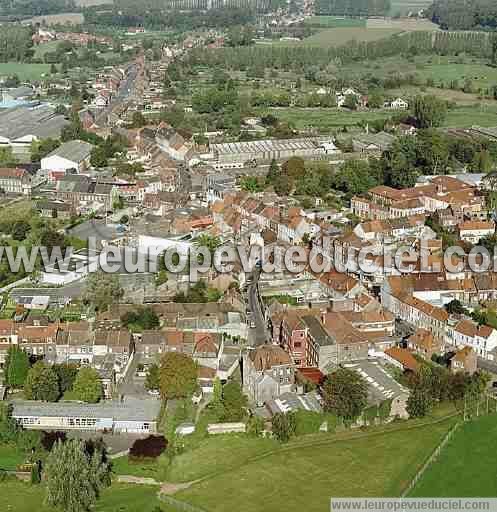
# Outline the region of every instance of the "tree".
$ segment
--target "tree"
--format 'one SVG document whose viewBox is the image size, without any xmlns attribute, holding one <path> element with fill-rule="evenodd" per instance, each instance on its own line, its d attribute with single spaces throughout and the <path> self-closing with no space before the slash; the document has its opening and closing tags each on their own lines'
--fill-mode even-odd
<svg viewBox="0 0 497 512">
<path fill-rule="evenodd" d="M 414 115 L 420 128 L 432 128 L 441 126 L 445 119 L 447 114 L 447 102 L 439 99 L 435 96 L 425 96 L 419 95 L 414 98 L 413 107 Z"/>
<path fill-rule="evenodd" d="M 380 90 L 376 89 L 375 88 L 368 96 L 368 107 L 377 109 L 378 108 L 382 108 L 384 104 L 385 99 L 384 96 Z"/>
<path fill-rule="evenodd" d="M 132 118 L 131 127 L 134 128 L 141 128 L 144 126 L 146 126 L 147 122 L 145 118 L 141 112 L 137 111 L 133 113 Z"/>
<path fill-rule="evenodd" d="M 42 361 L 37 361 L 29 371 L 24 386 L 24 391 L 25 395 L 28 400 L 39 400 L 51 402 L 56 402 L 60 395 L 60 391 L 58 379 L 56 372 L 48 365 Z"/>
<path fill-rule="evenodd" d="M 246 415 L 247 398 L 243 393 L 239 384 L 234 381 L 230 381 L 222 388 L 222 400 L 223 410 L 222 421 L 235 422 L 243 420 Z"/>
<path fill-rule="evenodd" d="M 440 398 L 440 379 L 434 368 L 427 365 L 422 365 L 414 377 L 413 385 L 408 400 L 406 409 L 410 417 L 424 417 L 431 411 L 434 401 L 434 397 Z"/>
<path fill-rule="evenodd" d="M 106 310 L 110 304 L 117 302 L 121 299 L 124 294 L 124 291 L 121 286 L 117 275 L 101 272 L 94 272 L 89 275 L 86 282 L 86 286 L 84 294 L 84 300 L 92 305 L 96 310 L 101 311 Z"/>
<path fill-rule="evenodd" d="M 27 221 L 23 220 L 19 220 L 13 225 L 11 235 L 13 239 L 17 241 L 21 241 L 24 240 L 31 229 L 31 226 Z"/>
<path fill-rule="evenodd" d="M 159 318 L 152 308 L 148 307 L 143 307 L 133 311 L 128 311 L 121 317 L 121 321 L 125 327 L 133 328 L 135 330 L 149 330 L 158 328 L 160 326 L 160 322 Z"/>
<path fill-rule="evenodd" d="M 367 397 L 368 387 L 366 382 L 358 373 L 353 370 L 345 368 L 339 368 L 326 377 L 323 388 L 324 409 L 335 414 L 340 417 L 348 420 L 352 420 L 360 416 L 367 403 Z"/>
<path fill-rule="evenodd" d="M 73 392 L 76 399 L 90 403 L 97 403 L 102 398 L 103 394 L 102 384 L 97 370 L 88 367 L 84 367 L 79 370 L 73 385 Z"/>
<path fill-rule="evenodd" d="M 336 189 L 346 192 L 350 196 L 361 194 L 373 187 L 379 184 L 381 180 L 372 171 L 369 161 L 359 160 L 348 160 L 340 166 L 338 171 L 333 178 L 333 184 Z"/>
<path fill-rule="evenodd" d="M 217 248 L 222 245 L 220 238 L 216 236 L 212 236 L 206 233 L 202 233 L 195 239 L 195 243 L 196 247 L 206 247 L 212 255 L 213 256 Z"/>
<path fill-rule="evenodd" d="M 22 388 L 26 380 L 30 367 L 29 358 L 28 354 L 17 345 L 9 346 L 4 367 L 4 379 L 6 384 L 13 388 Z"/>
<path fill-rule="evenodd" d="M 73 387 L 74 382 L 78 373 L 78 367 L 74 364 L 67 364 L 63 363 L 54 365 L 53 368 L 57 375 L 59 380 L 59 384 L 62 395 L 67 391 L 71 391 Z"/>
<path fill-rule="evenodd" d="M 269 169 L 266 178 L 266 182 L 269 184 L 273 184 L 280 175 L 281 173 L 280 168 L 277 163 L 275 159 L 272 159 L 270 163 Z"/>
<path fill-rule="evenodd" d="M 289 412 L 287 413 L 278 413 L 273 416 L 272 421 L 272 430 L 273 434 L 280 442 L 285 443 L 289 441 L 295 434 L 296 428 L 296 417 L 294 412 Z"/>
<path fill-rule="evenodd" d="M 90 510 L 95 504 L 105 483 L 109 470 L 108 465 L 102 461 L 102 453 L 94 449 L 92 456 L 87 453 L 84 442 L 76 439 L 71 439 L 63 443 L 58 440 L 47 459 L 45 467 L 46 481 L 46 500 L 48 505 L 59 508 L 67 512 L 85 512 Z"/>
<path fill-rule="evenodd" d="M 32 485 L 36 485 L 40 483 L 41 482 L 40 467 L 40 466 L 39 462 L 35 462 L 32 467 L 31 472 L 31 476 L 30 481 Z"/>
<path fill-rule="evenodd" d="M 13 408 L 13 404 L 8 402 L 0 401 L 0 443 L 5 444 L 10 443 L 15 441 L 18 431 L 16 420 L 12 416 Z"/>
<path fill-rule="evenodd" d="M 149 366 L 146 376 L 145 382 L 144 384 L 146 389 L 151 390 L 158 390 L 160 386 L 160 374 L 159 367 L 155 362 Z"/>
<path fill-rule="evenodd" d="M 192 358 L 185 354 L 172 352 L 168 352 L 161 358 L 160 373 L 160 389 L 162 397 L 167 400 L 177 398 L 184 398 L 193 395 L 197 387 L 197 368 L 195 363 Z"/>
<path fill-rule="evenodd" d="M 454 299 L 447 304 L 445 306 L 446 311 L 450 314 L 455 314 L 459 315 L 468 313 L 466 309 L 458 299 Z"/>
<path fill-rule="evenodd" d="M 422 384 L 416 384 L 413 389 L 412 389 L 407 402 L 406 411 L 408 412 L 409 416 L 413 418 L 426 416 L 430 411 L 433 405 L 433 400 Z"/>
<path fill-rule="evenodd" d="M 98 146 L 93 148 L 91 152 L 90 159 L 90 163 L 93 167 L 100 168 L 108 166 L 108 157 L 105 148 L 102 146 Z"/>
<path fill-rule="evenodd" d="M 348 94 L 350 95 L 346 95 L 344 101 L 343 106 L 351 110 L 356 110 L 358 105 L 358 99 L 356 95 L 354 94 Z"/>
</svg>

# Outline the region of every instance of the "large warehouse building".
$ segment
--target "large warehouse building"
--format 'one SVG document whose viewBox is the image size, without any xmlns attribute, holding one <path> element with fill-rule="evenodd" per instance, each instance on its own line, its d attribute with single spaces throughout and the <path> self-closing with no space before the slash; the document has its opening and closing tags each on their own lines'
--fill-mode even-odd
<svg viewBox="0 0 497 512">
<path fill-rule="evenodd" d="M 15 154 L 29 154 L 31 145 L 34 140 L 38 140 L 46 138 L 59 138 L 62 130 L 70 122 L 62 115 L 56 114 L 54 108 L 44 105 L 40 105 L 33 107 L 19 107 L 10 109 L 0 112 L 0 148 L 5 147 L 11 147 Z"/>
<path fill-rule="evenodd" d="M 302 138 L 298 139 L 267 140 L 214 144 L 210 145 L 210 152 L 209 157 L 211 165 L 216 169 L 241 168 L 248 166 L 271 161 L 272 159 L 281 160 L 296 156 L 306 158 L 316 158 L 327 153 L 327 147 L 329 143 L 324 142 L 317 138 Z"/>
</svg>

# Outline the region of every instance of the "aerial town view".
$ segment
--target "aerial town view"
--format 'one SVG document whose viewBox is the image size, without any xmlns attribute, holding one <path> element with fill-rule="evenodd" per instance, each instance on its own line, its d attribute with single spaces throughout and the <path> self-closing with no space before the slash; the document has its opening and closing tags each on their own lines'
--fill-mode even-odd
<svg viewBox="0 0 497 512">
<path fill-rule="evenodd" d="M 0 512 L 167 512 L 484 511 L 497 512 L 497 0 L 0 0 Z"/>
</svg>

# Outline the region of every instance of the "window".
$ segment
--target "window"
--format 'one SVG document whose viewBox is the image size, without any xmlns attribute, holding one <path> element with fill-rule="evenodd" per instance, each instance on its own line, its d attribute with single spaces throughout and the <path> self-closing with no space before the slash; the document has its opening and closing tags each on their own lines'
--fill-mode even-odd
<svg viewBox="0 0 497 512">
<path fill-rule="evenodd" d="M 148 423 L 143 423 L 142 428 L 142 430 L 149 431 L 150 429 L 150 424 Z"/>
</svg>

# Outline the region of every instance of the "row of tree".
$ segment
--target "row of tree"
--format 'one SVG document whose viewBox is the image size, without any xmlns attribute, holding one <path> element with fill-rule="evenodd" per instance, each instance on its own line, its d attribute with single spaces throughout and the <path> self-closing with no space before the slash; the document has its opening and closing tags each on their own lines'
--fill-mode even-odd
<svg viewBox="0 0 497 512">
<path fill-rule="evenodd" d="M 78 370 L 77 366 L 70 364 L 60 364 L 50 365 L 41 360 L 32 361 L 26 352 L 14 344 L 8 351 L 4 368 L 4 380 L 6 384 L 15 389 L 24 389 L 25 399 L 53 402 L 57 401 L 66 393 L 70 392 L 72 398 L 95 404 L 102 398 L 103 392 L 100 378 L 97 371 L 91 368 L 85 367 Z"/>
<path fill-rule="evenodd" d="M 497 36 L 483 32 L 431 32 L 416 31 L 371 42 L 350 41 L 347 45 L 327 48 L 306 46 L 278 47 L 267 45 L 259 45 L 230 48 L 224 48 L 214 51 L 207 49 L 193 49 L 182 63 L 189 66 L 201 65 L 219 69 L 245 71 L 252 68 L 294 71 L 302 75 L 312 68 L 325 70 L 330 63 L 348 63 L 401 55 L 410 56 L 419 54 L 458 55 L 464 53 L 478 57 L 492 59 L 495 54 L 495 43 Z"/>
<path fill-rule="evenodd" d="M 497 28 L 497 4 L 492 0 L 435 0 L 431 6 L 426 11 L 425 15 L 444 29 L 457 30 L 468 30 L 485 28 L 488 29 L 493 29 Z"/>
</svg>

